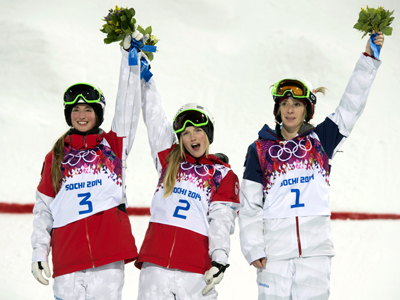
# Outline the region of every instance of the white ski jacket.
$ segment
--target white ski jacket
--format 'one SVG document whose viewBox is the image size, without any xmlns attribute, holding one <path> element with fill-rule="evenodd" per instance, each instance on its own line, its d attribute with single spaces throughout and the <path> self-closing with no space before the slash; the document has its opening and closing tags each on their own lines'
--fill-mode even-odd
<svg viewBox="0 0 400 300">
<path fill-rule="evenodd" d="M 150 225 L 139 254 L 138 263 L 149 262 L 164 266 L 202 274 L 211 267 L 210 260 L 227 263 L 230 250 L 230 235 L 233 234 L 237 212 L 240 207 L 238 178 L 229 167 L 213 155 L 203 156 L 197 160 L 189 156 L 182 164 L 177 176 L 181 176 L 177 182 L 173 193 L 168 197 L 164 199 L 163 174 L 167 165 L 166 158 L 175 141 L 172 123 L 167 117 L 153 78 L 148 81 L 142 80 L 142 109 L 144 121 L 147 128 L 152 157 L 161 180 L 152 201 Z M 211 171 L 209 184 L 205 177 L 200 175 L 205 170 Z M 198 170 L 188 177 L 183 170 Z M 195 191 L 193 195 L 198 195 L 197 199 L 190 198 L 189 193 Z M 158 234 L 154 228 L 162 228 L 163 234 Z M 173 232 L 170 239 L 167 232 Z M 172 249 L 164 245 L 172 245 Z M 197 202 L 195 206 L 191 201 Z"/>
<path fill-rule="evenodd" d="M 131 229 L 129 219 L 125 211 L 126 200 L 125 193 L 125 179 L 126 159 L 132 147 L 136 133 L 140 111 L 140 86 L 136 78 L 140 78 L 140 70 L 138 66 L 128 66 L 128 53 L 121 48 L 122 55 L 120 71 L 120 78 L 114 116 L 110 132 L 105 133 L 100 130 L 99 134 L 81 135 L 76 134 L 68 135 L 65 140 L 65 144 L 68 150 L 63 161 L 63 176 L 60 190 L 56 195 L 52 186 L 51 175 L 51 167 L 53 160 L 53 152 L 47 154 L 42 173 L 42 177 L 36 192 L 36 201 L 33 211 L 34 216 L 31 242 L 33 250 L 32 257 L 32 262 L 47 261 L 51 247 L 53 262 L 53 277 L 122 260 L 131 261 L 137 258 L 137 251 Z"/>
<path fill-rule="evenodd" d="M 246 158 L 244 175 L 241 185 L 240 199 L 243 206 L 239 213 L 240 238 L 242 252 L 249 263 L 266 256 L 267 261 L 273 261 L 301 257 L 307 257 L 325 255 L 333 257 L 334 253 L 330 221 L 329 193 L 329 181 L 330 167 L 329 162 L 349 135 L 364 109 L 371 86 L 381 62 L 362 53 L 357 63 L 340 102 L 335 111 L 316 127 L 305 124 L 299 131 L 297 136 L 291 140 L 283 140 L 279 133 L 279 126 L 275 131 L 265 125 L 259 133 L 259 139 L 249 146 Z"/>
</svg>

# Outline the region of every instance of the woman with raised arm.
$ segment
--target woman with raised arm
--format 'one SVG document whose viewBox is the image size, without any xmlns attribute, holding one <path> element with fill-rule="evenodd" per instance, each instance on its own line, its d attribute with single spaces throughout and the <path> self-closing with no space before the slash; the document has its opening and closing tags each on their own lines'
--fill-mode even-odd
<svg viewBox="0 0 400 300">
<path fill-rule="evenodd" d="M 121 299 L 124 282 L 124 264 L 135 260 L 138 255 L 128 216 L 126 212 L 125 179 L 126 160 L 134 141 L 140 110 L 140 87 L 139 83 L 140 73 L 139 65 L 128 66 L 128 51 L 122 50 L 120 77 L 114 117 L 110 131 L 106 133 L 100 127 L 103 121 L 106 102 L 102 91 L 93 85 L 85 83 L 77 83 L 67 88 L 63 96 L 65 120 L 70 127 L 67 132 L 59 138 L 45 158 L 40 181 L 36 193 L 36 202 L 34 208 L 33 234 L 31 240 L 33 249 L 32 262 L 32 274 L 41 284 L 48 285 L 49 281 L 43 276 L 42 271 L 50 278 L 48 259 L 51 250 L 54 276 L 53 292 L 56 299 Z"/>
<path fill-rule="evenodd" d="M 331 258 L 334 254 L 330 222 L 329 191 L 329 181 L 330 167 L 329 162 L 349 135 L 364 109 L 369 92 L 381 62 L 374 58 L 368 41 L 366 51 L 361 54 L 337 109 L 321 123 L 315 127 L 309 123 L 313 116 L 317 100 L 316 93 L 325 93 L 325 88 L 314 89 L 307 81 L 290 78 L 283 79 L 273 85 L 272 92 L 274 103 L 274 113 L 277 125 L 274 130 L 266 125 L 258 132 L 259 138 L 248 147 L 240 195 L 243 206 L 239 214 L 240 235 L 242 252 L 249 263 L 257 269 L 257 280 L 259 299 L 328 299 L 330 291 Z M 383 46 L 383 36 L 380 32 L 375 41 L 376 45 Z"/>
<path fill-rule="evenodd" d="M 148 81 L 142 80 L 142 108 L 144 120 L 147 127 L 152 156 L 159 174 L 159 181 L 151 205 L 151 219 L 136 264 L 141 270 L 139 285 L 139 299 L 218 299 L 214 286 L 221 281 L 227 268 L 230 249 L 230 235 L 234 232 L 236 214 L 240 207 L 238 178 L 228 164 L 215 155 L 209 154 L 209 146 L 214 140 L 214 120 L 211 114 L 204 106 L 193 103 L 186 104 L 179 109 L 172 123 L 167 117 L 153 78 Z"/>
</svg>

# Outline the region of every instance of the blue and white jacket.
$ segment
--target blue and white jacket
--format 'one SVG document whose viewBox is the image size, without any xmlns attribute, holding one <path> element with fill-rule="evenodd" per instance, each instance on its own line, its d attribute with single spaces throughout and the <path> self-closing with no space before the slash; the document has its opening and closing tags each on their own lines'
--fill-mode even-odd
<svg viewBox="0 0 400 300">
<path fill-rule="evenodd" d="M 315 127 L 305 124 L 301 127 L 296 137 L 290 140 L 284 140 L 281 135 L 279 125 L 274 131 L 266 125 L 260 130 L 258 139 L 249 146 L 246 158 L 244 175 L 241 185 L 240 198 L 243 206 L 239 213 L 240 236 L 242 252 L 249 263 L 266 256 L 268 261 L 273 261 L 298 257 L 307 257 L 324 255 L 333 256 L 334 252 L 330 224 L 329 189 L 330 160 L 348 137 L 365 107 L 367 98 L 378 68 L 381 62 L 370 57 L 362 54 L 355 68 L 340 102 L 334 113 L 330 115 L 321 123 Z"/>
</svg>

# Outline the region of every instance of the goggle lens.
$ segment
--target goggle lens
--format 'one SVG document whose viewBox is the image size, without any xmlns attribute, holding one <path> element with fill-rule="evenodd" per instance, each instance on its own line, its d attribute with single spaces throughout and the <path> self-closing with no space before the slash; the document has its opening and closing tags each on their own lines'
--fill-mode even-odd
<svg viewBox="0 0 400 300">
<path fill-rule="evenodd" d="M 283 80 L 278 83 L 275 91 L 274 96 L 283 96 L 287 90 L 292 92 L 294 96 L 301 97 L 308 97 L 308 95 L 309 89 L 302 82 L 293 80 Z"/>
<path fill-rule="evenodd" d="M 292 91 L 292 93 L 296 96 L 304 96 L 304 91 L 300 88 L 296 86 L 285 86 L 283 87 L 279 87 L 277 91 L 277 94 L 282 95 L 288 90 Z"/>
<path fill-rule="evenodd" d="M 68 105 L 73 104 L 81 97 L 85 102 L 90 103 L 95 103 L 100 101 L 101 97 L 101 95 L 99 91 L 94 87 L 90 85 L 84 84 L 77 84 L 70 87 L 65 91 L 64 96 L 64 104 Z"/>
<path fill-rule="evenodd" d="M 173 127 L 175 134 L 184 130 L 188 122 L 192 124 L 193 126 L 198 127 L 203 126 L 208 124 L 208 117 L 203 112 L 196 110 L 185 110 L 187 111 L 183 111 L 175 117 L 173 124 Z"/>
</svg>

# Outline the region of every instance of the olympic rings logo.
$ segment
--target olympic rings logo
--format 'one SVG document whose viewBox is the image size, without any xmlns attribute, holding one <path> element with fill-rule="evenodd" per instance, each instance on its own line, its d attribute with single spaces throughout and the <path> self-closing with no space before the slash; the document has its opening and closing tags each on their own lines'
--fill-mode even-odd
<svg viewBox="0 0 400 300">
<path fill-rule="evenodd" d="M 200 176 L 204 176 L 208 174 L 208 175 L 213 176 L 215 173 L 215 168 L 212 168 L 212 173 L 208 172 L 211 170 L 205 165 L 198 166 L 192 165 L 184 162 L 180 165 L 182 169 L 182 170 L 186 171 L 192 169 L 190 168 L 194 168 L 195 173 Z M 204 173 L 202 174 L 197 170 L 199 169 L 203 169 L 204 171 Z M 187 165 L 188 165 L 188 167 L 184 166 Z"/>
<path fill-rule="evenodd" d="M 298 144 L 295 141 L 291 140 L 283 142 L 283 146 L 281 146 L 282 142 L 278 145 L 274 145 L 269 148 L 269 155 L 273 158 L 278 158 L 279 160 L 284 162 L 290 159 L 293 155 L 297 158 L 303 158 L 308 154 L 306 153 L 312 149 L 312 145 L 311 142 L 308 149 L 307 146 L 307 139 L 302 139 L 304 140 L 300 140 Z M 288 146 L 292 144 L 294 144 L 293 148 L 288 147 Z M 306 142 L 303 145 L 302 142 Z"/>
<path fill-rule="evenodd" d="M 65 162 L 62 162 L 63 165 L 75 166 L 76 165 L 82 160 L 88 163 L 95 161 L 98 156 L 94 150 L 90 150 L 88 151 L 84 150 L 75 154 L 71 153 L 67 153 L 69 154 L 64 157 L 64 160 L 69 159 Z"/>
</svg>

